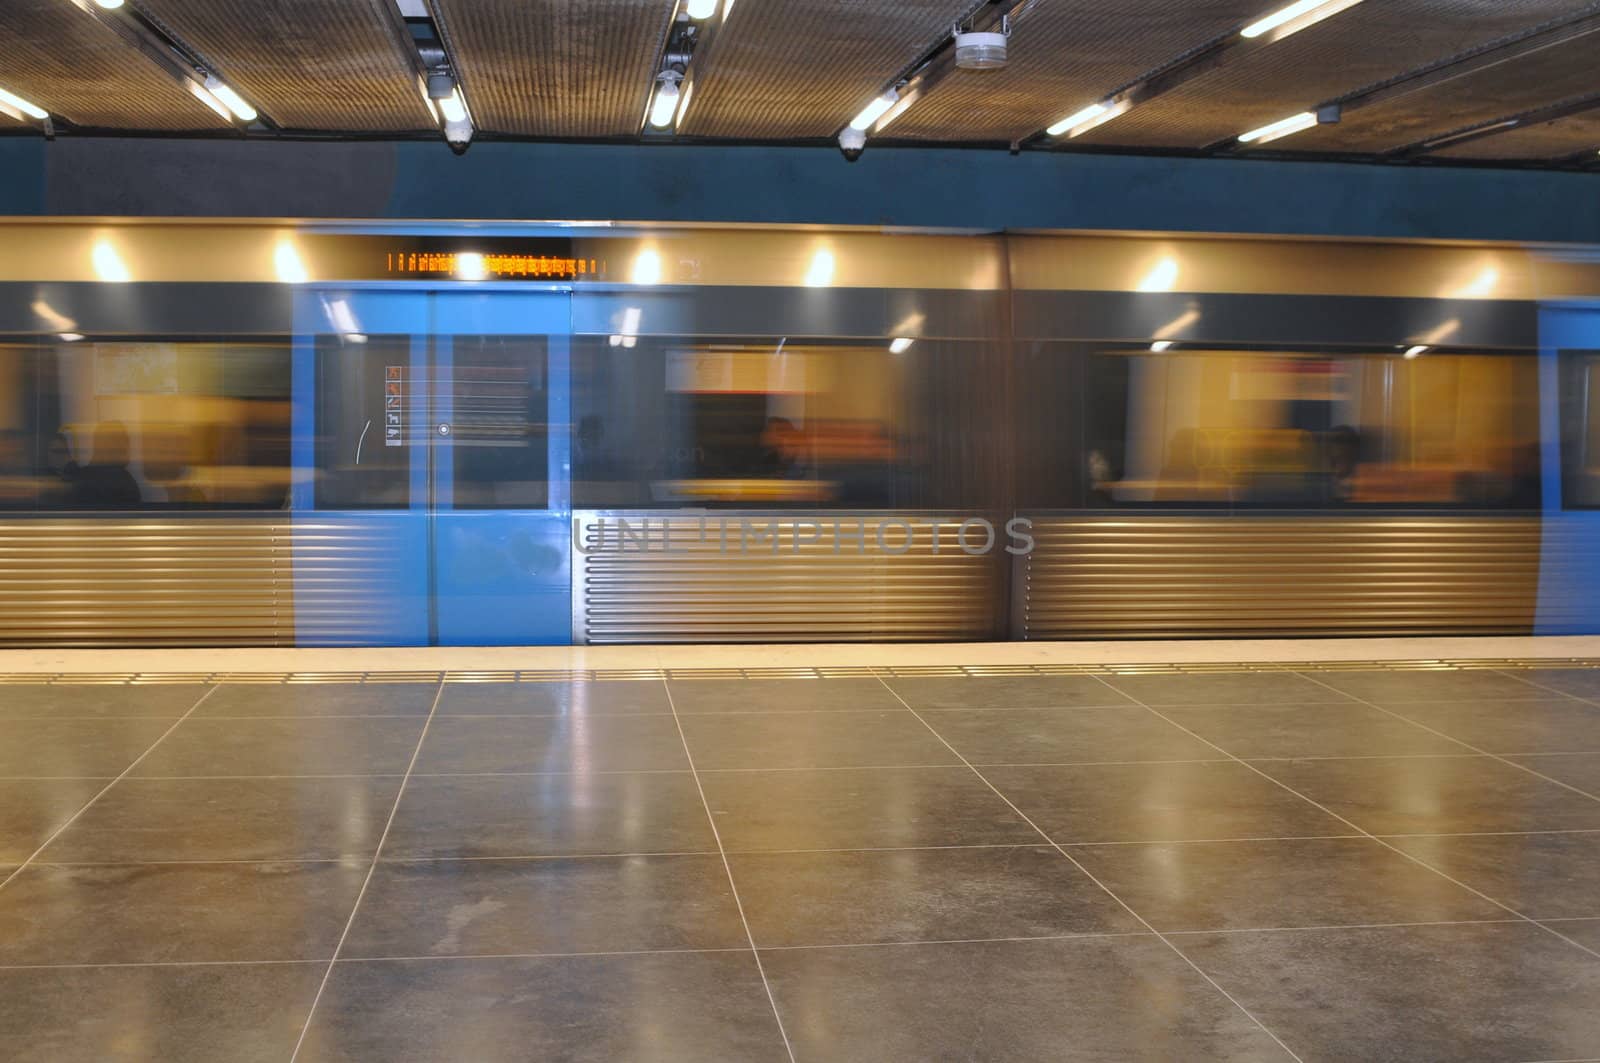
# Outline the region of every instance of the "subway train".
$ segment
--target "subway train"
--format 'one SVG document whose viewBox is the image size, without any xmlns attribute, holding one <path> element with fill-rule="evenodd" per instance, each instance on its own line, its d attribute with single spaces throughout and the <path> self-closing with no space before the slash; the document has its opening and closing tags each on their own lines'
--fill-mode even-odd
<svg viewBox="0 0 1600 1063">
<path fill-rule="evenodd" d="M 388 225 L 53 221 L 1 223 L 10 253 L 0 263 L 0 644 L 15 646 L 405 645 L 1149 638 L 1592 632 L 1600 627 L 1600 379 L 1600 257 L 1579 248 L 1117 234 L 636 225 Z"/>
</svg>

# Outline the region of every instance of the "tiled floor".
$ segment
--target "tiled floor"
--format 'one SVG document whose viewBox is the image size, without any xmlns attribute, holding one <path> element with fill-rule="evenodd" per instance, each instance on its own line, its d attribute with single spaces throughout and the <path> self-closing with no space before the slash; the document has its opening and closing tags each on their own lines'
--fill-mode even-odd
<svg viewBox="0 0 1600 1063">
<path fill-rule="evenodd" d="M 1600 670 L 1139 673 L 481 683 L 0 685 L 0 1060 L 403 1060 L 1070 1060 L 1539 1061 L 1600 1059 Z"/>
</svg>

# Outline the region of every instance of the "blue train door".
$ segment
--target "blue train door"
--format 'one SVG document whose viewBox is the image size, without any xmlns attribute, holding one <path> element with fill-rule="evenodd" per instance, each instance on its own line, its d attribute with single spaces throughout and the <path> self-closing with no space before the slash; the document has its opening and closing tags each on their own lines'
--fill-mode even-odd
<svg viewBox="0 0 1600 1063">
<path fill-rule="evenodd" d="M 300 644 L 487 645 L 570 643 L 569 296 L 564 292 L 508 290 L 426 291 L 304 290 L 296 307 L 294 462 L 300 474 L 294 490 L 297 636 Z"/>
<path fill-rule="evenodd" d="M 1600 307 L 1552 304 L 1540 310 L 1540 374 L 1543 453 L 1543 511 L 1538 634 L 1590 634 L 1600 631 Z"/>
</svg>

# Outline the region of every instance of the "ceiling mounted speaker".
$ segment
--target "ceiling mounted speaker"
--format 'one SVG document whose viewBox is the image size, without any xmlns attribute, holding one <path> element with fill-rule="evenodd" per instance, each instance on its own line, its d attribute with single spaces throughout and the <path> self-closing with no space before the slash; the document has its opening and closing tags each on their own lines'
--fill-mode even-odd
<svg viewBox="0 0 1600 1063">
<path fill-rule="evenodd" d="M 1007 61 L 1007 36 L 1000 32 L 966 32 L 955 35 L 956 55 L 956 66 L 962 69 L 985 70 L 1003 67 Z"/>
</svg>

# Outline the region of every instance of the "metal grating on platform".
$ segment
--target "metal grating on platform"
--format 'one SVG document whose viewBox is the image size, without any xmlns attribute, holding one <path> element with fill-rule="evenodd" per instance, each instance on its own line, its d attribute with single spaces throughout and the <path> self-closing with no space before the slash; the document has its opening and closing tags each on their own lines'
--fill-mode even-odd
<svg viewBox="0 0 1600 1063">
<path fill-rule="evenodd" d="M 252 684 L 260 685 L 424 683 L 544 683 L 786 679 L 826 681 L 831 679 L 944 677 L 975 678 L 1014 676 L 1042 677 L 1084 675 L 1206 674 L 1273 672 L 1402 671 L 1530 671 L 1557 669 L 1600 669 L 1600 658 L 1477 658 L 1451 659 L 1249 662 L 1114 663 L 1038 665 L 820 666 L 729 668 L 606 669 L 402 672 L 173 673 L 151 672 L 105 673 L 0 673 L 0 685 L 45 685 Z"/>
<path fill-rule="evenodd" d="M 797 0 L 774 4 L 747 0 L 736 5 L 703 67 L 683 131 L 694 136 L 742 138 L 816 138 L 832 136 L 901 71 L 949 34 L 952 23 L 974 7 L 973 0 L 897 0 L 893 2 Z"/>
<path fill-rule="evenodd" d="M 459 64 L 475 118 L 484 130 L 528 136 L 597 137 L 631 136 L 638 132 L 651 89 L 654 65 L 675 4 L 670 0 L 436 0 L 442 28 Z"/>
<path fill-rule="evenodd" d="M 122 41 L 116 34 L 65 0 L 0 0 L 0 82 L 6 89 L 80 126 L 151 130 L 223 130 L 229 125 Z"/>
<path fill-rule="evenodd" d="M 1571 16 L 1589 5 L 1560 0 L 1391 0 L 1383 3 L 1363 3 L 1267 48 L 1228 59 L 1222 66 L 1082 137 L 1083 143 L 1197 148 L 1222 140 L 1554 19 Z M 1415 138 L 1380 127 L 1377 112 L 1388 108 L 1375 107 L 1365 112 L 1353 112 L 1346 123 L 1297 135 L 1274 146 L 1288 150 L 1383 150 Z M 1410 96 L 1393 102 L 1398 115 L 1409 115 L 1419 128 L 1441 131 L 1463 123 Z M 1494 77 L 1508 87 L 1531 81 L 1530 90 L 1557 75 L 1543 58 L 1516 72 L 1521 63 L 1510 63 Z M 1565 94 L 1559 91 L 1539 92 L 1545 101 Z M 1364 127 L 1375 131 L 1363 139 L 1356 134 Z M 1482 110 L 1454 105 L 1453 112 Z M 1513 105 L 1501 109 L 1501 113 L 1521 109 Z M 1440 91 L 1454 94 L 1453 83 Z"/>
<path fill-rule="evenodd" d="M 387 9 L 393 0 L 214 0 L 208 4 L 187 0 L 134 0 L 135 5 L 219 67 L 231 84 L 284 128 L 313 130 L 400 131 L 431 129 L 435 124 L 422 101 L 413 68 Z"/>
</svg>

